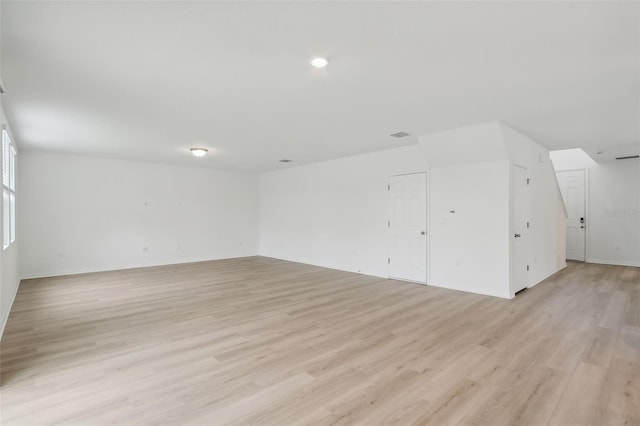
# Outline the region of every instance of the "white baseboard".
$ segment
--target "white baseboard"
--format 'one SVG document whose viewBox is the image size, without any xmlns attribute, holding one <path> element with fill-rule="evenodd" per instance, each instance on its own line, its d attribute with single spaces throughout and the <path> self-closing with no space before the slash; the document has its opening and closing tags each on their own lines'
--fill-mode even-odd
<svg viewBox="0 0 640 426">
<path fill-rule="evenodd" d="M 258 255 L 262 257 L 280 260 L 314 266 L 346 272 L 364 275 L 380 278 L 389 279 L 389 275 L 384 275 L 372 273 L 367 271 L 355 270 L 341 268 L 331 265 L 316 263 L 311 262 L 304 259 L 295 259 L 284 257 L 278 257 L 270 255 Z"/>
<path fill-rule="evenodd" d="M 11 301 L 8 308 L 6 313 L 3 317 L 2 319 L 2 323 L 0 325 L 0 340 L 1 340 L 4 333 L 5 328 L 8 321 L 9 316 L 16 298 L 20 284 L 20 282 L 17 283 L 14 293 L 12 296 Z"/>
<path fill-rule="evenodd" d="M 118 271 L 130 269 L 135 269 L 160 266 L 178 265 L 192 263 L 241 258 L 258 256 L 258 254 L 250 254 L 252 255 L 210 258 L 198 258 L 169 263 L 164 262 L 154 262 L 140 265 L 140 264 L 115 265 L 100 267 L 79 268 L 75 269 L 48 272 L 30 273 L 22 275 L 20 279 L 30 279 L 47 278 L 92 273 Z"/>
<path fill-rule="evenodd" d="M 588 263 L 592 263 L 610 265 L 619 266 L 623 266 L 640 267 L 640 262 L 629 262 L 623 261 L 609 260 L 605 260 L 588 258 L 586 261 Z"/>
<path fill-rule="evenodd" d="M 339 268 L 333 265 L 329 265 L 310 262 L 304 259 L 294 259 L 283 257 L 279 257 L 268 255 L 262 255 L 260 256 L 290 262 L 301 263 L 307 265 L 316 266 L 329 269 L 365 275 L 378 278 L 400 280 L 395 278 L 392 278 L 387 275 L 374 274 L 369 272 L 345 269 L 343 268 Z M 452 290 L 460 291 L 488 296 L 496 297 L 506 299 L 513 298 L 508 295 L 486 292 L 475 292 L 465 288 L 445 285 L 434 284 L 427 282 L 425 285 Z M 413 281 L 401 280 L 407 282 L 411 282 Z M 417 283 L 423 285 L 426 283 Z"/>
<path fill-rule="evenodd" d="M 480 295 L 487 296 L 495 297 L 503 299 L 512 299 L 514 296 L 508 294 L 504 294 L 495 292 L 479 291 L 473 291 L 465 287 L 461 287 L 456 286 L 435 284 L 431 283 L 427 283 L 429 286 L 458 291 Z"/>
</svg>

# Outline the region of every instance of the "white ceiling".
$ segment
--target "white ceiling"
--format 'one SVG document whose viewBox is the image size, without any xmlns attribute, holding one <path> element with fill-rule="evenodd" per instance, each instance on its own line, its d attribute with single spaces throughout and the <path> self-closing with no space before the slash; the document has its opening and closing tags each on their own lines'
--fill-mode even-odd
<svg viewBox="0 0 640 426">
<path fill-rule="evenodd" d="M 2 74 L 7 89 L 3 102 L 20 149 L 55 151 L 254 171 L 269 170 L 415 143 L 415 137 L 396 139 L 387 135 L 403 130 L 418 135 L 499 119 L 553 150 L 580 147 L 589 152 L 640 147 L 640 2 L 329 2 L 22 2 L 2 1 Z M 315 55 L 326 55 L 331 62 L 326 69 L 313 69 L 307 62 Z M 188 154 L 189 146 L 208 146 L 211 155 L 199 160 Z M 295 160 L 287 165 L 278 162 L 282 157 Z"/>
</svg>

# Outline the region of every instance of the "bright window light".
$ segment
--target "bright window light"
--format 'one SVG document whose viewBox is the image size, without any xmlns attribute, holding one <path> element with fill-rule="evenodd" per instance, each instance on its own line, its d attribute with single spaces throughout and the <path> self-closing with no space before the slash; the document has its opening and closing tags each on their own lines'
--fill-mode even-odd
<svg viewBox="0 0 640 426">
<path fill-rule="evenodd" d="M 3 214 L 3 245 L 4 249 L 8 248 L 16 239 L 16 163 L 16 152 L 6 129 L 2 129 L 2 152 L 3 180 L 2 187 L 3 195 L 2 200 L 3 206 L 2 210 Z"/>
</svg>

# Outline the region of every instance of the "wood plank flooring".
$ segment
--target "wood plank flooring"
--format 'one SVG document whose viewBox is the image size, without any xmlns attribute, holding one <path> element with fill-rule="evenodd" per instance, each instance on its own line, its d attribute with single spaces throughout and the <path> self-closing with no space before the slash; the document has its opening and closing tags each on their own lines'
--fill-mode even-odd
<svg viewBox="0 0 640 426">
<path fill-rule="evenodd" d="M 322 425 L 640 425 L 640 268 L 575 263 L 512 301 L 343 272 L 266 258 L 255 257 L 26 281 L 22 282 L 1 345 L 1 425 L 56 424 L 91 425 L 217 425 L 221 424 Z"/>
</svg>

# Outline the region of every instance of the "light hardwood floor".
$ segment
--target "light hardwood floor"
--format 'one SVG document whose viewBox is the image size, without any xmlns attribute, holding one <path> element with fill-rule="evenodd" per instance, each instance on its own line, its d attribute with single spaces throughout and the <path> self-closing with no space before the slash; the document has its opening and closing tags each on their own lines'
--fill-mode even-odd
<svg viewBox="0 0 640 426">
<path fill-rule="evenodd" d="M 511 301 L 354 274 L 265 258 L 256 257 L 25 281 L 21 285 L 1 345 L 1 424 L 154 424 L 206 425 L 229 424 L 310 425 L 340 424 L 523 425 L 640 425 L 640 268 L 574 264 Z"/>
</svg>

